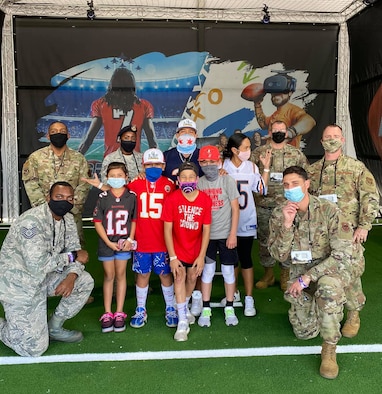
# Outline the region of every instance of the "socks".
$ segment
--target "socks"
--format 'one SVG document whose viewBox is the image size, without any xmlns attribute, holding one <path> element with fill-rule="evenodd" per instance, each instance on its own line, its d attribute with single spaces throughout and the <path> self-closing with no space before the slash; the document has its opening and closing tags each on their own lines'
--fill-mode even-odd
<svg viewBox="0 0 382 394">
<path fill-rule="evenodd" d="M 174 286 L 172 285 L 168 287 L 161 285 L 164 298 L 166 306 L 166 308 L 175 306 L 174 305 Z"/>
<path fill-rule="evenodd" d="M 149 286 L 147 286 L 144 288 L 143 288 L 136 286 L 136 293 L 137 303 L 137 307 L 141 307 L 146 308 L 146 303 L 148 291 Z"/>
</svg>

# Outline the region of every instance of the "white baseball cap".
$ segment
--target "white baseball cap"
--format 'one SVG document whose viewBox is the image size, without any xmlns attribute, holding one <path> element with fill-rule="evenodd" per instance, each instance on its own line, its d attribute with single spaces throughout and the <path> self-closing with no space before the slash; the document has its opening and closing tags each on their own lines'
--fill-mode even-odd
<svg viewBox="0 0 382 394">
<path fill-rule="evenodd" d="M 159 163 L 164 164 L 165 162 L 163 153 L 158 149 L 154 148 L 152 148 L 145 151 L 143 157 L 143 164 L 155 163 Z"/>
<path fill-rule="evenodd" d="M 196 123 L 190 119 L 182 119 L 178 124 L 178 126 L 176 132 L 184 128 L 190 128 L 194 129 L 197 134 L 197 132 Z"/>
</svg>

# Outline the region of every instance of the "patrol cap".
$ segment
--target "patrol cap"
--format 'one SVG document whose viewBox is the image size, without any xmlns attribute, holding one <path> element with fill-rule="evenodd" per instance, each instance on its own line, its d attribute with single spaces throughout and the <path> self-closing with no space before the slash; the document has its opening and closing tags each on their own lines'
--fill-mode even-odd
<svg viewBox="0 0 382 394">
<path fill-rule="evenodd" d="M 126 126 L 121 129 L 118 133 L 117 138 L 119 138 L 126 132 L 132 132 L 136 133 L 137 131 L 137 127 L 134 125 L 128 125 L 130 126 Z"/>
<path fill-rule="evenodd" d="M 152 148 L 145 151 L 143 157 L 143 164 L 156 163 L 164 164 L 165 162 L 163 153 L 158 149 L 154 148 Z"/>
<path fill-rule="evenodd" d="M 197 133 L 196 123 L 190 119 L 182 119 L 178 124 L 178 126 L 176 132 L 179 132 L 181 129 L 186 128 L 190 128 L 192 129 Z"/>
<path fill-rule="evenodd" d="M 217 147 L 216 146 L 208 145 L 204 145 L 206 146 L 201 147 L 199 153 L 198 161 L 208 160 L 217 161 L 220 159 L 220 153 Z"/>
</svg>

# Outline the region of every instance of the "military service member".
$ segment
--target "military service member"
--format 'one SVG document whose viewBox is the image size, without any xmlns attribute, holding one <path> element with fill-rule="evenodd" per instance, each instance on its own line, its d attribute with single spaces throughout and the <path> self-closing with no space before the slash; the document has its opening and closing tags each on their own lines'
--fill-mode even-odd
<svg viewBox="0 0 382 394">
<path fill-rule="evenodd" d="M 0 251 L 0 299 L 7 319 L 0 318 L 0 340 L 21 356 L 40 356 L 48 349 L 49 339 L 65 342 L 80 342 L 83 337 L 82 332 L 66 330 L 62 327 L 63 323 L 77 314 L 85 304 L 94 286 L 94 282 L 90 274 L 84 271 L 84 265 L 88 260 L 88 252 L 81 250 L 75 223 L 71 214 L 66 214 L 73 208 L 74 194 L 72 186 L 66 182 L 56 182 L 51 188 L 46 202 L 23 213 L 11 226 Z M 63 296 L 47 324 L 47 296 Z"/>
<path fill-rule="evenodd" d="M 144 171 L 142 166 L 143 154 L 139 152 L 135 151 L 137 134 L 137 128 L 134 126 L 126 126 L 120 130 L 117 137 L 117 141 L 120 142 L 120 148 L 106 156 L 102 162 L 101 175 L 101 179 L 102 183 L 107 183 L 106 171 L 110 163 L 117 162 L 124 163 L 128 171 L 129 176 L 130 180 L 134 179 L 138 174 Z"/>
<path fill-rule="evenodd" d="M 343 154 L 342 147 L 345 140 L 341 128 L 336 125 L 329 125 L 324 130 L 321 141 L 325 152 L 325 157 L 308 167 L 307 171 L 310 179 L 310 193 L 316 196 L 328 199 L 336 203 L 352 226 L 353 236 L 353 255 L 354 261 L 358 268 L 358 274 L 351 286 L 347 290 L 346 297 L 347 319 L 342 329 L 343 336 L 350 338 L 356 336 L 360 327 L 359 311 L 363 308 L 366 299 L 362 289 L 361 276 L 365 267 L 362 243 L 366 241 L 370 229 L 379 209 L 379 197 L 374 177 L 362 162 Z"/>
<path fill-rule="evenodd" d="M 70 136 L 66 125 L 61 122 L 54 122 L 49 125 L 47 136 L 50 142 L 49 146 L 40 149 L 32 153 L 24 164 L 22 172 L 22 178 L 24 186 L 32 207 L 35 207 L 44 203 L 49 193 L 51 186 L 58 181 L 65 181 L 71 184 L 74 190 L 74 206 L 71 212 L 74 216 L 80 239 L 81 245 L 84 246 L 84 240 L 82 226 L 82 216 L 83 206 L 88 195 L 90 186 L 80 178 L 84 177 L 88 177 L 88 165 L 86 159 L 81 153 L 69 148 L 66 144 Z"/>
<path fill-rule="evenodd" d="M 259 167 L 260 173 L 270 171 L 268 185 L 268 190 L 266 195 L 255 195 L 258 223 L 259 255 L 261 264 L 265 269 L 265 274 L 256 284 L 256 288 L 263 289 L 274 284 L 275 279 L 273 268 L 275 264 L 275 260 L 270 256 L 267 246 L 269 234 L 269 220 L 273 209 L 285 201 L 283 192 L 282 179 L 282 173 L 288 167 L 296 165 L 306 168 L 309 164 L 305 156 L 299 149 L 287 144 L 287 125 L 282 121 L 275 120 L 272 124 L 269 130 L 270 141 L 265 145 L 259 147 L 253 151 L 250 159 Z M 285 292 L 289 274 L 288 262 L 281 262 L 280 285 L 281 289 Z M 260 159 L 269 149 L 272 153 L 271 166 L 269 170 L 265 169 Z"/>
<path fill-rule="evenodd" d="M 353 277 L 351 259 L 352 237 L 350 226 L 343 217 L 339 209 L 331 202 L 312 196 L 308 193 L 309 183 L 306 171 L 302 167 L 294 166 L 286 169 L 283 174 L 283 184 L 285 196 L 288 200 L 274 209 L 270 222 L 269 251 L 271 255 L 279 261 L 286 262 L 291 258 L 290 278 L 287 291 L 284 297 L 291 305 L 289 312 L 289 319 L 296 337 L 304 340 L 316 337 L 319 333 L 323 339 L 320 373 L 323 377 L 330 379 L 336 378 L 338 374 L 338 366 L 336 360 L 336 345 L 341 337 L 340 324 L 343 317 L 343 308 L 346 301 L 345 290 L 351 282 Z"/>
</svg>

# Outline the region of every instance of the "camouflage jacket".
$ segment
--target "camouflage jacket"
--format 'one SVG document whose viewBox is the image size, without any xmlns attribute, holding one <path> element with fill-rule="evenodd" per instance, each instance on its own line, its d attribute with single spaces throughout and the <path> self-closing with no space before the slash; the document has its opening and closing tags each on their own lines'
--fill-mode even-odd
<svg viewBox="0 0 382 394">
<path fill-rule="evenodd" d="M 291 255 L 291 250 L 310 250 L 312 254 L 312 261 L 306 265 L 306 274 L 310 277 L 312 281 L 316 281 L 323 275 L 337 274 L 349 281 L 352 273 L 352 232 L 349 224 L 345 219 L 336 205 L 326 200 L 320 199 L 311 195 L 309 198 L 309 210 L 301 216 L 297 213 L 294 225 L 289 229 L 284 226 L 284 219 L 282 210 L 287 201 L 273 210 L 270 221 L 270 234 L 268 242 L 268 248 L 272 257 L 281 262 L 286 261 Z"/>
<path fill-rule="evenodd" d="M 48 204 L 44 204 L 28 210 L 19 216 L 11 226 L 1 248 L 0 255 L 0 300 L 9 303 L 28 302 L 41 289 L 41 285 L 47 274 L 54 271 L 80 274 L 84 269 L 84 265 L 77 262 L 69 263 L 67 252 L 76 251 L 81 249 L 72 213 L 68 213 L 59 221 L 54 220 Z"/>
<path fill-rule="evenodd" d="M 124 163 L 128 171 L 129 179 L 131 180 L 137 177 L 138 173 L 143 171 L 142 158 L 143 160 L 143 153 L 138 152 L 134 151 L 131 155 L 123 155 L 123 154 L 120 148 L 105 157 L 102 163 L 101 174 L 101 181 L 106 184 L 107 180 L 106 173 L 108 165 L 113 162 L 117 162 Z"/>
<path fill-rule="evenodd" d="M 260 160 L 260 156 L 265 155 L 266 150 L 272 150 L 272 155 L 270 171 L 270 176 L 268 184 L 267 195 L 255 195 L 256 202 L 256 206 L 260 206 L 266 208 L 273 208 L 281 203 L 285 201 L 284 194 L 284 190 L 282 182 L 274 180 L 271 175 L 274 173 L 282 173 L 287 168 L 291 166 L 300 166 L 306 169 L 308 167 L 309 163 L 304 154 L 298 149 L 288 144 L 283 147 L 283 149 L 272 149 L 271 143 L 257 148 L 252 152 L 250 159 L 259 167 L 260 173 L 262 173 L 264 168 Z"/>
<path fill-rule="evenodd" d="M 325 159 L 323 158 L 308 167 L 307 170 L 310 180 L 310 192 L 316 196 L 330 194 L 336 194 L 338 206 L 344 214 L 346 219 L 351 223 L 354 229 L 358 227 L 368 230 L 372 228 L 372 223 L 378 213 L 379 205 L 379 196 L 374 177 L 362 162 L 348 156 L 340 155 L 336 162 L 330 162 L 325 167 Z"/>
<path fill-rule="evenodd" d="M 88 183 L 81 181 L 81 177 L 88 178 L 88 165 L 84 156 L 80 153 L 67 147 L 62 157 L 57 157 L 49 145 L 32 153 L 24 164 L 22 172 L 22 178 L 26 192 L 30 201 L 32 207 L 38 206 L 45 202 L 51 186 L 58 181 L 65 181 L 71 184 L 74 189 L 75 202 L 74 207 L 71 212 L 75 214 L 82 212 L 85 201 L 88 195 L 90 186 Z"/>
</svg>

